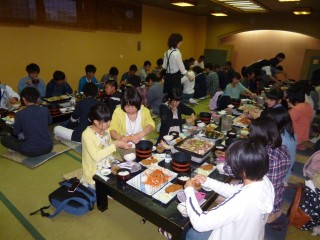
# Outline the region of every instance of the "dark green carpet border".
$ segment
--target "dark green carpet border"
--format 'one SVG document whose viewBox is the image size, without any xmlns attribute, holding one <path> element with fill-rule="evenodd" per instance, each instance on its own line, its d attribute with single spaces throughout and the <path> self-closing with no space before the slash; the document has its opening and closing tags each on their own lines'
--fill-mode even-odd
<svg viewBox="0 0 320 240">
<path fill-rule="evenodd" d="M 75 155 L 74 155 L 68 151 L 69 152 L 64 152 L 64 154 L 65 154 L 77 161 L 81 163 L 82 163 L 82 159 Z"/>
<path fill-rule="evenodd" d="M 25 228 L 34 238 L 34 239 L 45 240 L 45 239 L 31 224 L 9 200 L 5 196 L 1 191 L 0 194 L 0 199 L 9 210 L 16 218 Z"/>
</svg>

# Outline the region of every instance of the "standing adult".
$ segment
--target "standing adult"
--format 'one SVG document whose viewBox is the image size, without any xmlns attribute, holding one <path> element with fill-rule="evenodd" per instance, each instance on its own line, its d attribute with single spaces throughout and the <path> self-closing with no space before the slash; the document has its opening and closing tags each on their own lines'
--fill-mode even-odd
<svg viewBox="0 0 320 240">
<path fill-rule="evenodd" d="M 183 75 L 187 74 L 187 70 L 185 68 L 183 63 L 181 54 L 179 49 L 182 43 L 183 38 L 181 34 L 177 33 L 172 33 L 169 38 L 168 41 L 168 45 L 169 49 L 165 52 L 164 57 L 163 68 L 166 69 L 166 75 L 164 79 L 164 88 L 163 92 L 168 94 L 173 87 L 177 87 L 182 89 L 181 80 L 182 75 Z"/>
</svg>

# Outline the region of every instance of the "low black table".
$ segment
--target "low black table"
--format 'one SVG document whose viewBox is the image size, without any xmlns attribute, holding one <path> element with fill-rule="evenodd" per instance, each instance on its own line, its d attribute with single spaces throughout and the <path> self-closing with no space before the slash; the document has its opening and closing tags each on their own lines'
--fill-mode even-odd
<svg viewBox="0 0 320 240">
<path fill-rule="evenodd" d="M 105 181 L 97 175 L 94 175 L 93 179 L 96 184 L 97 207 L 102 212 L 108 209 L 108 195 L 120 203 L 139 215 L 143 218 L 171 233 L 174 239 L 185 239 L 186 232 L 190 229 L 191 225 L 189 218 L 183 217 L 177 209 L 179 202 L 176 197 L 167 204 L 165 205 L 149 196 L 125 183 L 118 183 L 116 176 L 111 174 L 109 180 Z M 218 196 L 214 191 L 208 192 L 201 190 L 206 193 L 206 202 L 201 205 L 202 209 L 207 210 Z M 216 169 L 208 176 L 214 179 L 224 182 L 229 182 L 230 180 L 229 176 L 221 175 Z M 172 164 L 167 163 L 164 160 L 159 163 L 160 166 L 170 169 Z M 192 169 L 194 169 L 202 164 L 192 162 Z M 142 169 L 136 173 L 131 174 L 131 178 L 145 170 L 143 166 Z M 205 160 L 209 162 L 209 158 Z M 171 182 L 175 182 L 175 178 L 174 180 Z"/>
</svg>

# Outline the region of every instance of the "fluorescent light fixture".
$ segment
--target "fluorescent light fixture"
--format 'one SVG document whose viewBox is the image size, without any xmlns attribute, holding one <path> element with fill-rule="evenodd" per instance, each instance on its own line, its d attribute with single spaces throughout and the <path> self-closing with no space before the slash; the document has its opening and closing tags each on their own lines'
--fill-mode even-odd
<svg viewBox="0 0 320 240">
<path fill-rule="evenodd" d="M 226 13 L 220 12 L 211 12 L 210 14 L 217 17 L 221 17 L 228 16 Z"/>
<path fill-rule="evenodd" d="M 171 0 L 171 4 L 174 5 L 181 7 L 190 7 L 195 6 L 195 1 L 193 0 Z"/>
<path fill-rule="evenodd" d="M 307 15 L 311 14 L 311 9 L 309 8 L 295 8 L 293 11 L 294 14 L 297 15 Z"/>
<path fill-rule="evenodd" d="M 301 0 L 277 0 L 280 2 L 299 2 Z"/>
<path fill-rule="evenodd" d="M 250 0 L 228 0 L 211 0 L 213 1 L 223 5 L 229 7 L 240 10 L 240 11 L 251 12 L 266 12 L 267 10 L 262 6 L 261 6 L 254 2 Z"/>
</svg>

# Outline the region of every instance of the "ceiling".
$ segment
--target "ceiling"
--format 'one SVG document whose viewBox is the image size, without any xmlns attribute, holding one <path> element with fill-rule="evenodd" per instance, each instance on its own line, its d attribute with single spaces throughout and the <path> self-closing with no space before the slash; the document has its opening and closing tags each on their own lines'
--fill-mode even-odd
<svg viewBox="0 0 320 240">
<path fill-rule="evenodd" d="M 226 7 L 220 4 L 210 0 L 195 0 L 197 3 L 195 7 L 178 7 L 170 4 L 170 0 L 133 0 L 136 2 L 151 6 L 167 9 L 194 15 L 203 16 L 209 16 L 211 11 L 225 11 L 228 15 L 245 14 L 253 14 L 251 13 L 245 13 L 241 11 Z M 320 0 L 300 0 L 300 2 L 280 2 L 277 0 L 254 0 L 254 2 L 263 6 L 268 10 L 268 13 L 292 13 L 293 8 L 300 7 L 304 7 L 311 8 L 313 14 L 320 15 Z"/>
</svg>

